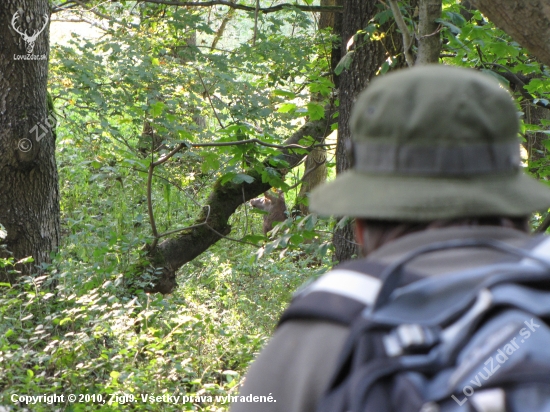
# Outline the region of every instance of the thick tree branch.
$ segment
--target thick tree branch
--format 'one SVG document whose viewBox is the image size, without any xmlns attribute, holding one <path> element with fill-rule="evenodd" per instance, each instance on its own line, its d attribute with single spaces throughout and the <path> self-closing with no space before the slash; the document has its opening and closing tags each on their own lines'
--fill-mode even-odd
<svg viewBox="0 0 550 412">
<path fill-rule="evenodd" d="M 144 3 L 150 3 L 189 7 L 209 7 L 217 5 L 221 5 L 240 10 L 255 12 L 257 7 L 254 6 L 249 6 L 241 4 L 233 3 L 229 1 L 219 0 L 199 2 L 176 1 L 166 0 L 140 0 Z M 285 3 L 265 8 L 258 8 L 258 11 L 265 14 L 280 11 L 286 8 L 295 8 L 302 11 L 317 12 L 324 12 L 341 13 L 344 8 L 337 6 L 310 6 L 297 4 Z"/>
<path fill-rule="evenodd" d="M 215 49 L 217 44 L 222 37 L 228 23 L 234 15 L 235 9 L 231 8 L 227 13 L 223 19 L 221 24 L 215 35 L 211 45 L 211 49 Z M 235 3 L 236 0 L 228 0 L 232 3 Z"/>
<path fill-rule="evenodd" d="M 402 34 L 403 40 L 403 45 L 405 58 L 408 66 L 411 67 L 414 65 L 414 58 L 410 50 L 414 39 L 411 35 L 407 26 L 404 20 L 398 5 L 397 0 L 389 0 L 390 7 L 394 16 L 395 21 L 398 27 Z"/>
<path fill-rule="evenodd" d="M 248 170 L 245 172 L 255 180 L 251 183 L 244 182 L 239 184 L 228 182 L 222 185 L 220 181 L 216 182 L 201 212 L 191 227 L 183 231 L 176 236 L 163 241 L 154 249 L 150 250 L 150 261 L 156 267 L 162 267 L 164 271 L 151 291 L 165 293 L 169 293 L 176 287 L 175 272 L 186 263 L 192 260 L 222 238 L 229 234 L 231 230 L 228 220 L 238 207 L 245 202 L 258 196 L 271 188 L 270 184 L 262 181 L 262 176 L 255 170 Z M 306 155 L 302 149 L 298 154 L 292 149 L 296 146 L 303 147 L 298 145 L 299 141 L 307 136 L 311 136 L 315 141 L 320 142 L 331 132 L 330 126 L 332 115 L 332 109 L 327 109 L 325 119 L 309 122 L 304 125 L 280 146 L 285 148 L 280 150 L 278 157 L 283 159 L 288 165 L 285 169 L 281 168 L 279 172 L 283 175 L 290 169 L 296 166 Z"/>
<path fill-rule="evenodd" d="M 502 65 L 494 63 L 483 63 L 484 65 L 488 65 L 497 68 L 495 69 L 490 69 L 510 82 L 510 84 L 514 86 L 513 90 L 518 91 L 522 95 L 524 99 L 528 101 L 532 104 L 536 106 L 542 107 L 546 109 L 550 109 L 550 105 L 547 104 L 540 100 L 537 101 L 535 97 L 529 93 L 525 87 L 531 79 L 519 73 L 515 73 L 506 67 Z"/>
<path fill-rule="evenodd" d="M 200 143 L 187 143 L 187 146 L 192 147 L 211 147 L 234 146 L 248 144 L 260 144 L 258 145 L 269 147 L 281 149 L 310 149 L 310 146 L 303 146 L 295 143 L 282 145 L 265 142 L 259 139 L 255 138 L 254 138 L 229 142 L 222 142 Z M 315 144 L 314 147 L 323 146 L 328 146 L 325 144 Z"/>
<path fill-rule="evenodd" d="M 548 1 L 530 0 L 516 1 L 518 0 L 502 0 L 498 1 L 488 0 L 471 0 L 470 3 L 478 9 L 491 20 L 494 24 L 502 29 L 516 41 L 531 52 L 543 63 L 550 66 L 550 27 L 550 4 Z"/>
<path fill-rule="evenodd" d="M 194 2 L 186 1 L 156 0 L 141 0 L 138 2 L 187 7 L 210 7 L 218 5 L 229 7 L 233 9 L 256 12 L 256 6 L 250 6 L 234 3 L 231 1 L 220 0 L 206 1 L 198 1 Z M 312 6 L 288 3 L 284 3 L 269 7 L 263 8 L 259 8 L 258 11 L 265 14 L 276 12 L 289 8 L 294 8 L 302 11 L 326 13 L 343 13 L 343 7 L 339 6 Z M 75 5 L 80 5 L 82 6 L 89 2 L 89 0 L 70 0 L 60 5 L 51 7 L 52 13 L 57 13 Z M 115 0 L 110 1 L 113 3 L 118 2 Z M 105 19 L 110 19 L 107 15 Z"/>
</svg>

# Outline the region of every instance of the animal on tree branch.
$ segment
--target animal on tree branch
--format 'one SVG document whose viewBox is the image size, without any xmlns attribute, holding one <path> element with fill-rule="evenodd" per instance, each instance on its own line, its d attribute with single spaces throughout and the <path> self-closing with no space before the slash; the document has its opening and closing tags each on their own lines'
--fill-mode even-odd
<svg viewBox="0 0 550 412">
<path fill-rule="evenodd" d="M 250 200 L 250 205 L 255 208 L 267 212 L 264 216 L 263 225 L 263 232 L 265 236 L 272 230 L 275 222 L 282 222 L 286 220 L 287 216 L 287 209 L 283 192 L 278 190 L 277 194 L 269 191 L 266 191 L 263 198 L 257 198 Z"/>
</svg>

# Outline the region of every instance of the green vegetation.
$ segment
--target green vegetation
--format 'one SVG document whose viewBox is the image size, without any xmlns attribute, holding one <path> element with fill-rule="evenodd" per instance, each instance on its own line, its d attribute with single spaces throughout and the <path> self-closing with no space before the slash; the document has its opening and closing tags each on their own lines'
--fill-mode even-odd
<svg viewBox="0 0 550 412">
<path fill-rule="evenodd" d="M 328 30 L 317 30 L 316 16 L 293 8 L 256 16 L 251 12 L 229 12 L 227 7 L 198 9 L 132 2 L 91 2 L 95 6 L 84 14 L 99 23 L 101 36 L 93 41 L 75 36 L 69 44 L 51 46 L 48 87 L 55 107 L 57 159 L 61 197 L 62 244 L 49 264 L 42 263 L 32 274 L 21 274 L 19 284 L 0 283 L 0 405 L 12 408 L 11 395 L 77 394 L 77 403 L 62 402 L 55 407 L 67 411 L 105 410 L 226 411 L 229 406 L 221 397 L 236 395 L 247 367 L 274 330 L 278 318 L 299 286 L 332 266 L 331 238 L 334 227 L 348 222 L 318 219 L 313 215 L 290 218 L 276 227 L 269 238 L 261 236 L 263 215 L 242 204 L 230 218 L 231 233 L 177 271 L 178 288 L 170 295 L 146 293 L 160 270 L 147 260 L 148 247 L 195 224 L 215 184 L 250 183 L 256 179 L 283 190 L 290 209 L 294 204 L 305 167 L 299 166 L 282 177 L 281 172 L 288 164 L 277 148 L 308 120 L 324 120 L 328 130 L 336 129 L 337 115 L 326 116 L 325 105 L 338 102 L 333 93 L 335 78 L 330 76 L 332 42 L 341 41 Z M 442 63 L 482 69 L 513 89 L 524 118 L 522 127 L 528 171 L 542 179 L 549 178 L 548 133 L 549 71 L 477 11 L 467 20 L 457 1 L 445 1 L 440 31 L 443 40 Z M 393 16 L 380 2 L 378 14 L 358 36 L 370 42 L 381 41 Z M 148 395 L 194 397 L 188 403 L 151 402 Z M 403 57 L 400 50 L 378 67 L 379 75 L 396 67 Z M 0 259 L 0 270 L 15 271 L 20 268 L 12 258 Z M 329 179 L 335 172 L 334 141 L 328 146 Z M 350 69 L 354 50 L 342 58 L 337 73 Z M 180 144 L 183 149 L 151 171 L 151 166 Z M 52 411 L 52 406 L 42 402 L 28 407 L 33 411 Z M 402 3 L 405 19 L 412 27 L 414 11 Z M 232 143 L 255 138 L 269 145 Z M 150 223 L 149 198 L 156 226 L 156 237 Z M 298 142 L 304 147 L 313 143 L 307 135 Z M 546 216 L 533 216 L 535 227 Z M 520 91 L 517 78 L 526 83 Z M 0 224 L 0 238 L 7 236 Z M 78 395 L 96 395 L 95 400 Z M 308 0 L 299 4 L 320 4 Z"/>
<path fill-rule="evenodd" d="M 0 379 L 3 389 L 3 405 L 8 406 L 11 394 L 100 394 L 112 404 L 75 403 L 64 410 L 127 410 L 124 395 L 133 395 L 137 399 L 132 408 L 147 410 L 225 410 L 229 405 L 215 401 L 215 396 L 233 395 L 249 363 L 272 332 L 278 317 L 296 289 L 308 278 L 322 271 L 326 265 L 311 265 L 311 261 L 291 251 L 281 259 L 276 253 L 255 261 L 256 247 L 223 240 L 185 267 L 179 276 L 179 287 L 173 295 L 147 294 L 140 290 L 129 290 L 127 286 L 133 263 L 139 260 L 149 229 L 139 212 L 143 202 L 139 183 L 130 190 L 115 179 L 94 179 L 94 168 L 85 161 L 89 152 L 68 144 L 60 152 L 60 180 L 63 185 L 63 246 L 51 265 L 44 265 L 38 273 L 21 277 L 20 285 L 1 284 L 0 313 Z M 212 401 L 177 404 L 142 402 L 141 395 L 212 396 Z M 261 233 L 261 214 L 248 214 L 248 225 L 256 233 Z M 244 210 L 235 215 L 234 224 L 244 230 Z M 0 266 L 13 271 L 13 259 L 1 259 Z M 48 404 L 32 405 L 32 411 L 52 410 Z M 164 187 L 160 184 L 155 194 L 162 199 Z M 181 219 L 175 212 L 172 219 Z"/>
<path fill-rule="evenodd" d="M 136 278 L 136 269 L 146 253 L 143 246 L 152 241 L 147 208 L 147 171 L 152 158 L 159 159 L 166 150 L 150 152 L 151 140 L 143 144 L 143 123 L 148 122 L 166 147 L 178 142 L 228 142 L 243 138 L 261 137 L 266 142 L 281 143 L 295 127 L 290 121 L 323 115 L 322 105 L 302 103 L 311 88 L 326 95 L 333 85 L 321 75 L 328 64 L 315 53 L 330 40 L 324 33 L 312 37 L 311 19 L 303 13 L 290 12 L 264 23 L 273 29 L 259 32 L 254 50 L 245 41 L 224 54 L 188 45 L 184 32 L 212 33 L 199 14 L 176 11 L 138 26 L 109 28 L 105 37 L 92 43 L 75 38 L 71 45 L 52 48 L 49 88 L 55 103 L 57 120 L 57 157 L 61 194 L 62 244 L 52 263 L 21 279 L 18 285 L 1 284 L 0 313 L 0 405 L 11 406 L 11 395 L 74 394 L 84 402 L 57 405 L 68 411 L 103 410 L 228 410 L 228 403 L 217 396 L 235 395 L 245 370 L 275 328 L 277 319 L 296 289 L 309 278 L 328 270 L 330 258 L 326 254 L 330 233 L 314 233 L 315 218 L 280 225 L 272 242 L 262 249 L 261 223 L 263 216 L 245 205 L 232 216 L 232 238 L 247 240 L 249 245 L 223 239 L 178 272 L 178 289 L 170 296 L 144 293 L 156 270 Z M 283 186 L 295 185 L 299 175 L 289 175 L 287 184 L 260 164 L 275 149 L 249 146 L 187 150 L 156 170 L 151 192 L 159 233 L 191 225 L 216 179 L 248 179 L 241 172 L 242 163 L 256 164 L 265 177 Z M 306 237 L 324 239 L 325 262 L 294 249 L 280 247 L 291 238 L 296 245 Z M 141 396 L 202 396 L 205 402 L 152 403 Z M 294 24 L 294 37 L 278 34 L 281 25 Z M 53 406 L 40 402 L 30 407 L 34 411 L 51 411 Z M 0 260 L 3 270 L 15 270 L 13 258 Z M 291 205 L 299 187 L 287 192 L 287 202 Z M 147 7 L 142 11 L 157 14 L 160 9 Z M 86 402 L 85 394 L 102 395 Z M 292 108 L 283 104 L 292 97 Z M 125 395 L 136 397 L 133 404 Z"/>
</svg>

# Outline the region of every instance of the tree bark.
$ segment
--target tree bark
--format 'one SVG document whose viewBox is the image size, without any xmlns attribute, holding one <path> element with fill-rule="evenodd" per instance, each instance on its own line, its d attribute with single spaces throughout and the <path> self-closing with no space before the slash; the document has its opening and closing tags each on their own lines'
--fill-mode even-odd
<svg viewBox="0 0 550 412">
<path fill-rule="evenodd" d="M 302 183 L 296 201 L 301 214 L 305 215 L 309 214 L 309 207 L 306 201 L 308 193 L 317 186 L 325 182 L 327 177 L 327 168 L 326 163 L 327 153 L 325 147 L 317 147 L 310 152 L 306 159 L 304 169 L 304 174 L 302 178 Z M 333 13 L 321 13 L 319 20 L 319 30 L 332 28 L 332 34 L 341 35 L 341 14 Z M 331 77 L 336 77 L 333 74 L 340 57 L 339 46 L 336 50 L 333 46 L 331 53 Z M 321 6 L 342 6 L 342 0 L 321 0 Z M 320 101 L 323 97 L 312 95 L 311 101 Z M 337 53 L 337 59 L 333 58 L 335 53 Z"/>
<path fill-rule="evenodd" d="M 418 50 L 415 65 L 438 64 L 441 47 L 440 35 L 438 30 L 439 24 L 434 20 L 441 18 L 442 8 L 442 0 L 420 0 L 419 5 L 418 45 Z"/>
<path fill-rule="evenodd" d="M 235 184 L 230 182 L 223 185 L 216 182 L 203 210 L 195 222 L 198 226 L 182 232 L 176 236 L 168 239 L 159 244 L 154 250 L 150 251 L 150 262 L 156 268 L 162 267 L 162 272 L 151 291 L 165 294 L 170 293 L 177 285 L 175 277 L 177 270 L 206 250 L 224 236 L 228 235 L 231 230 L 228 220 L 238 207 L 245 202 L 258 196 L 271 188 L 269 184 L 263 182 L 258 172 L 254 171 L 245 172 L 255 179 L 252 183 Z M 306 136 L 310 136 L 320 143 L 330 132 L 330 121 L 333 111 L 328 109 L 324 119 L 308 122 L 288 139 L 284 144 L 296 144 Z M 296 166 L 306 154 L 295 154 L 289 149 L 281 150 L 281 156 L 289 165 L 289 169 Z M 288 169 L 279 171 L 284 174 Z"/>
<path fill-rule="evenodd" d="M 358 95 L 368 84 L 388 57 L 397 55 L 402 48 L 402 39 L 388 25 L 385 27 L 386 35 L 382 41 L 372 41 L 364 40 L 364 36 L 358 35 L 353 48 L 354 53 L 352 62 L 349 70 L 344 70 L 340 76 L 339 86 L 340 90 L 339 96 L 340 100 L 338 128 L 338 139 L 336 153 L 336 163 L 337 173 L 341 173 L 350 167 L 350 162 L 346 150 L 346 143 L 351 137 L 349 122 L 352 107 Z M 343 26 L 341 53 L 345 56 L 348 42 L 358 31 L 364 29 L 379 10 L 375 7 L 380 3 L 375 0 L 344 0 Z M 349 259 L 360 251 L 355 241 L 352 225 L 348 224 L 344 228 L 335 230 L 333 240 L 335 248 L 335 260 L 341 262 Z"/>
<path fill-rule="evenodd" d="M 6 246 L 16 259 L 32 256 L 36 265 L 49 261 L 50 253 L 58 248 L 60 230 L 58 177 L 55 156 L 55 139 L 52 128 L 53 117 L 48 118 L 47 87 L 49 46 L 49 11 L 48 0 L 3 0 L 0 4 L 0 83 L 0 222 L 7 230 Z M 31 42 L 23 40 L 25 35 L 37 34 L 41 30 L 31 51 Z M 14 277 L 0 273 L 0 281 L 15 281 Z M 32 270 L 32 265 L 19 268 L 25 272 Z M 11 24 L 15 15 L 15 24 Z"/>
<path fill-rule="evenodd" d="M 521 1 L 511 0 L 502 0 L 498 1 L 486 0 L 471 0 L 470 2 L 493 22 L 497 26 L 503 30 L 524 47 L 536 56 L 540 62 L 550 66 L 550 27 L 550 2 L 539 0 L 525 0 Z"/>
<path fill-rule="evenodd" d="M 326 181 L 327 175 L 327 168 L 326 163 L 327 153 L 325 147 L 317 147 L 308 154 L 305 162 L 304 173 L 301 186 L 296 200 L 299 205 L 300 214 L 305 216 L 309 214 L 309 207 L 306 201 L 308 193 L 310 193 L 312 189 Z"/>
</svg>

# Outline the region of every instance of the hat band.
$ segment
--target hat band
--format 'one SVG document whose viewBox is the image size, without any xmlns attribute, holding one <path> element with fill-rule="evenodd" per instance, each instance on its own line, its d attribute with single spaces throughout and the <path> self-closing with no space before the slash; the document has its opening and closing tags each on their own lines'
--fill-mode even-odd
<svg viewBox="0 0 550 412">
<path fill-rule="evenodd" d="M 514 140 L 502 143 L 473 143 L 461 146 L 435 146 L 402 145 L 376 142 L 372 141 L 355 141 L 352 146 L 354 163 L 353 169 L 361 172 L 376 173 L 389 173 L 427 175 L 467 175 L 513 173 L 517 172 L 520 166 L 519 142 Z"/>
</svg>

